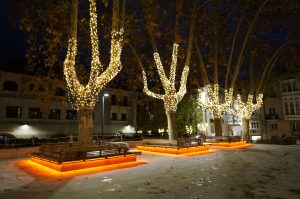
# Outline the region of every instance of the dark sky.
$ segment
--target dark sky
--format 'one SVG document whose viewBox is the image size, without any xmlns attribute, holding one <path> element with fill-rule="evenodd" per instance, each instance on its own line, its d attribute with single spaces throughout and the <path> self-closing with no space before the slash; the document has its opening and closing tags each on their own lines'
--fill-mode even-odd
<svg viewBox="0 0 300 199">
<path fill-rule="evenodd" d="M 0 3 L 0 65 L 1 69 L 5 66 L 14 64 L 16 61 L 22 59 L 24 56 L 25 50 L 25 46 L 23 34 L 16 26 L 17 25 L 13 25 L 11 18 L 12 18 L 13 1 L 11 0 L 1 0 Z"/>
</svg>

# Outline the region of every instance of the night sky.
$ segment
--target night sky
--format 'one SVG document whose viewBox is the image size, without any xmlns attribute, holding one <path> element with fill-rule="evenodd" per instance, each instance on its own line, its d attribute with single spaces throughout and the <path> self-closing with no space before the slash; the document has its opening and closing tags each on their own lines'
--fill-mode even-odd
<svg viewBox="0 0 300 199">
<path fill-rule="evenodd" d="M 13 5 L 13 1 L 11 0 L 1 0 L 0 5 L 0 60 L 0 69 L 2 70 L 10 65 L 14 65 L 16 61 L 20 61 L 24 58 L 25 50 L 25 44 L 23 34 L 18 28 L 16 25 L 14 25 L 11 19 L 13 16 L 13 11 L 12 13 Z"/>
</svg>

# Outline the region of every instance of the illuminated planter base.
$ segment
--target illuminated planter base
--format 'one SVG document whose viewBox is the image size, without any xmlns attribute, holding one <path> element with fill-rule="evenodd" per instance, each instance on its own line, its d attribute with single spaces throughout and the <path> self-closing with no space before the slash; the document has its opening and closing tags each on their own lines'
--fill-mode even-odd
<svg viewBox="0 0 300 199">
<path fill-rule="evenodd" d="M 247 144 L 246 141 L 241 141 L 239 142 L 214 142 L 209 144 L 212 146 L 220 147 L 231 148 L 243 148 L 252 146 L 251 144 Z"/>
<path fill-rule="evenodd" d="M 211 153 L 214 151 L 210 150 L 207 146 L 187 147 L 184 147 L 180 148 L 179 146 L 178 148 L 159 146 L 153 146 L 149 145 L 151 146 L 137 146 L 137 149 L 143 151 L 153 152 L 166 154 L 181 155 L 198 155 Z"/>
<path fill-rule="evenodd" d="M 122 163 L 135 162 L 136 160 L 136 156 L 134 153 L 133 155 L 129 155 L 125 156 L 121 155 L 119 156 L 115 156 L 104 158 L 99 158 L 91 159 L 83 161 L 77 161 L 63 162 L 62 164 L 58 164 L 55 162 L 49 161 L 49 160 L 38 157 L 31 157 L 31 161 L 55 170 L 61 172 L 77 170 L 82 169 L 99 167 L 103 166 L 114 165 Z"/>
</svg>

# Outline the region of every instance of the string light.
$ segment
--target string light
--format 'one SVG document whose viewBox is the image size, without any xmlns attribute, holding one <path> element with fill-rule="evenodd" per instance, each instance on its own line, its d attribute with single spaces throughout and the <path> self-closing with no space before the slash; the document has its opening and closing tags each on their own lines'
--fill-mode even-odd
<svg viewBox="0 0 300 199">
<path fill-rule="evenodd" d="M 256 103 L 253 102 L 253 95 L 249 94 L 248 97 L 247 101 L 245 102 L 242 101 L 241 96 L 242 95 L 238 94 L 234 102 L 232 112 L 234 115 L 244 119 L 250 119 L 254 111 L 262 107 L 263 103 L 263 94 L 258 94 L 260 95 L 256 96 Z"/>
<path fill-rule="evenodd" d="M 99 93 L 107 83 L 115 77 L 122 67 L 120 59 L 121 55 L 123 38 L 123 34 L 124 30 L 122 28 L 119 30 L 112 30 L 111 35 L 111 40 L 110 61 L 109 65 L 105 71 L 101 75 L 100 73 L 103 69 L 102 65 L 99 58 L 97 23 L 96 5 L 95 0 L 90 0 L 90 32 L 92 51 L 91 71 L 88 83 L 86 85 L 82 85 L 79 81 L 75 69 L 75 60 L 77 52 L 77 38 L 70 38 L 68 45 L 68 50 L 65 62 L 64 63 L 64 73 L 66 78 L 68 91 L 70 96 L 74 99 L 74 106 L 77 110 L 80 109 L 87 109 L 92 110 L 96 103 Z"/>
<path fill-rule="evenodd" d="M 221 118 L 225 112 L 227 112 L 232 104 L 233 90 L 231 87 L 228 92 L 228 90 L 224 90 L 224 100 L 225 101 L 221 102 L 220 97 L 219 85 L 214 83 L 213 87 L 210 85 L 206 85 L 203 89 L 202 87 L 202 91 L 200 94 L 200 98 L 196 100 L 198 104 L 211 113 L 212 118 Z"/>
<path fill-rule="evenodd" d="M 142 71 L 143 76 L 144 88 L 144 92 L 149 96 L 154 98 L 159 99 L 164 101 L 164 105 L 166 112 L 171 111 L 175 112 L 177 109 L 177 105 L 182 99 L 186 92 L 186 84 L 189 71 L 189 66 L 185 65 L 182 74 L 181 78 L 179 91 L 177 93 L 175 86 L 176 69 L 177 63 L 178 53 L 178 49 L 179 45 L 175 43 L 173 45 L 172 57 L 172 61 L 170 71 L 170 75 L 169 80 L 166 75 L 160 58 L 159 53 L 156 52 L 153 54 L 155 63 L 156 63 L 157 68 L 165 93 L 166 94 L 157 94 L 153 92 L 148 89 L 147 79 L 145 71 Z"/>
<path fill-rule="evenodd" d="M 186 126 L 188 125 L 185 126 L 186 130 L 187 135 L 188 134 L 192 134 L 193 130 L 192 126 Z"/>
</svg>

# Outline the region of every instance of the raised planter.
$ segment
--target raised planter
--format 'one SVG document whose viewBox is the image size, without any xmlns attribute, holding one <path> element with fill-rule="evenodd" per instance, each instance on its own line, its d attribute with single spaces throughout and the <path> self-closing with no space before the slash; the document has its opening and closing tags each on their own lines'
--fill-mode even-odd
<svg viewBox="0 0 300 199">
<path fill-rule="evenodd" d="M 172 146 L 154 145 L 144 145 L 140 146 L 136 146 L 138 150 L 152 152 L 164 154 L 181 155 L 198 155 L 212 153 L 213 151 L 208 149 L 210 148 L 207 146 L 201 146 L 183 147 Z"/>
<path fill-rule="evenodd" d="M 231 148 L 241 148 L 253 146 L 251 144 L 247 144 L 246 141 L 240 141 L 238 142 L 213 142 L 209 144 L 212 146 L 218 147 Z"/>
<path fill-rule="evenodd" d="M 55 162 L 49 161 L 49 160 L 37 157 L 33 157 L 30 159 L 34 162 L 47 167 L 55 170 L 59 172 L 71 171 L 75 170 L 91 168 L 99 167 L 103 166 L 118 165 L 124 163 L 129 163 L 136 162 L 136 156 L 138 155 L 132 154 L 131 155 L 123 156 L 124 155 L 108 157 L 91 159 L 87 160 L 66 162 L 59 164 Z"/>
<path fill-rule="evenodd" d="M 4 149 L 0 149 L 0 159 L 10 159 L 23 158 L 27 157 L 31 154 L 37 152 L 39 149 L 39 147 L 28 147 L 24 148 L 14 148 Z"/>
</svg>

